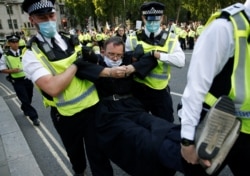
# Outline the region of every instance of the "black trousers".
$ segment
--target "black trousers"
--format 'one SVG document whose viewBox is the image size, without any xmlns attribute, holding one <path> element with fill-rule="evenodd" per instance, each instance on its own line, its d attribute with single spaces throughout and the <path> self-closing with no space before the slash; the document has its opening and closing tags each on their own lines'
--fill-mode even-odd
<svg viewBox="0 0 250 176">
<path fill-rule="evenodd" d="M 91 107 L 78 113 L 74 115 L 69 117 L 60 115 L 56 108 L 51 108 L 51 114 L 52 120 L 56 129 L 59 134 L 64 145 L 73 168 L 74 172 L 77 174 L 83 173 L 85 171 L 87 164 L 86 165 L 85 146 L 86 148 L 86 152 L 92 173 L 93 176 L 105 176 L 103 175 L 112 176 L 113 174 L 113 170 L 109 160 L 102 152 L 97 146 L 96 132 L 94 124 L 95 119 L 94 116 L 95 107 Z"/>
<path fill-rule="evenodd" d="M 160 153 L 161 145 L 165 138 L 172 140 L 164 146 L 164 149 L 173 147 L 174 152 L 167 152 L 172 157 L 167 160 L 172 163 L 171 158 L 174 158 L 174 161 L 178 162 L 179 158 L 176 157 L 176 153 L 180 153 L 180 149 L 175 146 L 180 146 L 180 130 L 179 126 L 157 117 L 153 116 L 136 106 L 136 102 L 133 98 L 129 99 L 117 101 L 113 104 L 112 103 L 99 106 L 97 113 L 98 140 L 99 144 L 102 148 L 112 161 L 129 174 L 133 176 L 157 176 L 174 175 L 175 173 L 176 167 L 170 168 L 161 161 L 158 157 L 160 154 L 164 156 L 168 154 L 166 153 Z M 113 110 L 117 108 L 117 111 Z"/>
<path fill-rule="evenodd" d="M 184 172 L 186 176 L 202 176 L 205 172 L 201 165 L 192 165 L 187 163 L 181 156 L 181 147 L 180 126 L 169 122 L 161 118 L 152 115 L 146 112 L 140 102 L 132 97 L 130 98 L 124 99 L 117 101 L 107 101 L 105 100 L 100 102 L 97 110 L 96 123 L 98 131 L 98 141 L 99 145 L 110 159 L 121 168 L 132 176 L 167 176 L 175 175 L 175 171 Z"/>
<path fill-rule="evenodd" d="M 37 111 L 35 109 L 31 104 L 32 103 L 33 91 L 33 84 L 30 80 L 26 79 L 19 79 L 17 80 L 12 80 L 12 84 L 17 96 L 21 102 L 21 108 L 25 115 L 30 117 L 29 118 L 32 120 L 37 119 L 38 117 Z"/>
<path fill-rule="evenodd" d="M 164 119 L 170 122 L 172 122 L 174 121 L 174 117 L 173 112 L 174 112 L 173 107 L 173 103 L 172 98 L 170 92 L 170 88 L 168 85 L 167 88 L 160 90 L 156 90 L 148 87 L 140 83 L 134 82 L 133 85 L 133 93 L 135 97 L 139 99 L 144 106 L 146 111 L 150 112 L 154 115 Z"/>
<path fill-rule="evenodd" d="M 194 37 L 189 37 L 188 40 L 189 49 L 193 49 L 194 47 Z"/>
<path fill-rule="evenodd" d="M 179 38 L 179 41 L 182 49 L 185 50 L 186 50 L 186 39 L 184 38 Z"/>
<path fill-rule="evenodd" d="M 223 166 L 228 165 L 234 176 L 238 176 L 249 175 L 250 173 L 249 169 L 250 155 L 250 134 L 242 133 L 240 133 L 240 134 L 234 145 L 230 151 L 226 159 L 223 164 L 223 165 L 218 172 L 219 173 L 223 167 Z"/>
</svg>

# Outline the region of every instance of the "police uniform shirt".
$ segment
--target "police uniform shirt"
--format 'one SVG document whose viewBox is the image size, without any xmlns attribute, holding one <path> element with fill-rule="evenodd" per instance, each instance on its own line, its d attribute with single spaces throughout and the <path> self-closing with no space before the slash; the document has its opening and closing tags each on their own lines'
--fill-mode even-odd
<svg viewBox="0 0 250 176">
<path fill-rule="evenodd" d="M 22 60 L 24 71 L 28 78 L 34 82 L 41 77 L 47 75 L 51 74 L 42 64 L 36 57 L 34 53 L 30 50 L 27 50 L 24 55 Z M 67 45 L 60 35 L 57 32 L 55 36 L 56 40 L 56 43 L 60 46 L 62 50 L 66 50 L 67 49 Z M 52 46 L 50 38 L 48 38 L 42 37 L 39 33 L 35 36 L 37 37 L 39 41 L 44 41 L 44 39 Z"/>
<path fill-rule="evenodd" d="M 181 135 L 182 138 L 193 139 L 195 132 L 195 127 L 198 123 L 200 118 L 200 113 L 202 109 L 202 103 L 206 94 L 209 90 L 214 78 L 223 68 L 230 58 L 234 56 L 235 45 L 232 32 L 233 30 L 232 24 L 226 19 L 218 18 L 220 19 L 215 20 L 203 31 L 201 36 L 198 39 L 196 43 L 193 51 L 188 73 L 187 77 L 188 83 L 185 88 L 182 98 L 183 107 L 178 113 L 179 117 L 181 117 L 182 124 Z M 246 9 L 246 14 L 250 20 L 250 6 L 249 9 Z M 203 71 L 199 73 L 195 72 L 197 69 Z"/>
<path fill-rule="evenodd" d="M 4 53 L 1 57 L 0 62 L 0 71 L 6 69 L 8 69 L 6 65 Z"/>
<path fill-rule="evenodd" d="M 67 45 L 60 35 L 57 33 L 56 33 L 54 37 L 55 38 L 55 42 L 63 51 L 67 50 L 68 46 L 67 48 Z M 49 43 L 52 48 L 53 46 L 51 42 L 51 38 L 42 37 L 39 33 L 35 36 L 37 37 L 39 41 L 44 41 L 43 38 Z"/>
</svg>

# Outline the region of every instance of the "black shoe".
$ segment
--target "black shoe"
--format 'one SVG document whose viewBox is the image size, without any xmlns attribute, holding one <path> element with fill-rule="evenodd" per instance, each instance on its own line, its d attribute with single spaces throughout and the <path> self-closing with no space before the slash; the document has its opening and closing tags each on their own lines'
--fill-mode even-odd
<svg viewBox="0 0 250 176">
<path fill-rule="evenodd" d="M 33 121 L 33 125 L 36 126 L 40 126 L 40 120 L 38 119 L 34 119 Z"/>
<path fill-rule="evenodd" d="M 210 175 L 217 171 L 223 162 L 239 135 L 240 128 L 241 124 L 239 120 L 235 117 L 235 109 L 234 102 L 229 98 L 225 96 L 221 96 L 207 114 L 204 120 L 199 125 L 197 129 L 196 135 L 197 139 L 196 146 L 197 152 L 200 158 L 210 160 L 212 166 L 206 168 L 206 172 Z"/>
</svg>

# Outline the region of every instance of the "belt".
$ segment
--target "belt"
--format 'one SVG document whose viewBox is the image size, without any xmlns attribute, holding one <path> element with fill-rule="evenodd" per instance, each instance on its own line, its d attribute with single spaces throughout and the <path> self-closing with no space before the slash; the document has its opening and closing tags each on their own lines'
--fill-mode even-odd
<svg viewBox="0 0 250 176">
<path fill-rule="evenodd" d="M 118 101 L 122 99 L 126 99 L 132 97 L 132 94 L 128 94 L 122 95 L 114 94 L 112 95 L 107 97 L 103 97 L 102 100 L 107 100 Z"/>
</svg>

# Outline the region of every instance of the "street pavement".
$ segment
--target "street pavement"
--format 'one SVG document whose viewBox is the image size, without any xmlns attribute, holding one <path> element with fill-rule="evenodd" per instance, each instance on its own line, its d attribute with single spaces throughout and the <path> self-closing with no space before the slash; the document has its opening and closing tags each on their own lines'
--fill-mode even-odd
<svg viewBox="0 0 250 176">
<path fill-rule="evenodd" d="M 43 175 L 24 137 L 14 117 L 6 103 L 3 97 L 0 97 L 0 175 L 3 176 L 43 176 Z"/>
</svg>

